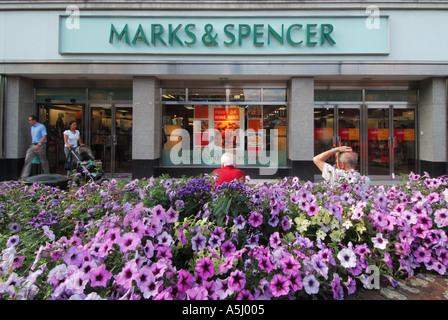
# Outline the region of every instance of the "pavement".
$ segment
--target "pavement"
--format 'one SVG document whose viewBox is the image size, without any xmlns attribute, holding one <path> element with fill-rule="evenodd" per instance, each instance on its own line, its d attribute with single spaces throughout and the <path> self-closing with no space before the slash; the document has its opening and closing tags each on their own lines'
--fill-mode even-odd
<svg viewBox="0 0 448 320">
<path fill-rule="evenodd" d="M 442 276 L 437 273 L 427 273 L 416 275 L 406 279 L 399 280 L 395 286 L 381 282 L 379 289 L 369 289 L 359 288 L 355 294 L 345 297 L 345 300 L 448 300 L 448 276 L 446 275 Z"/>
</svg>

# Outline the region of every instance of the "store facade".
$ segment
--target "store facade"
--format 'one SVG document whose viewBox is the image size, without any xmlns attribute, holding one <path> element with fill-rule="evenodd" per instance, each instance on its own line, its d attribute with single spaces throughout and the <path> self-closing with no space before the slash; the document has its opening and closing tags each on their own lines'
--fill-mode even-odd
<svg viewBox="0 0 448 320">
<path fill-rule="evenodd" d="M 374 179 L 389 179 L 401 173 L 426 172 L 434 176 L 446 174 L 448 161 L 447 114 L 448 43 L 443 33 L 448 27 L 448 1 L 421 1 L 383 2 L 284 1 L 275 2 L 257 1 L 218 2 L 214 1 L 142 1 L 138 2 L 72 1 L 65 4 L 53 1 L 18 2 L 0 4 L 0 23 L 4 28 L 0 40 L 5 45 L 0 53 L 1 135 L 1 180 L 19 177 L 29 139 L 28 115 L 37 114 L 49 132 L 47 153 L 52 173 L 63 173 L 64 156 L 61 133 L 69 121 L 76 120 L 83 137 L 110 176 L 147 177 L 165 174 L 176 176 L 208 173 L 218 166 L 220 155 L 228 150 L 236 154 L 238 163 L 251 177 L 261 179 L 294 176 L 313 181 L 320 177 L 312 161 L 313 155 L 336 145 L 351 145 L 360 155 L 358 170 Z"/>
</svg>

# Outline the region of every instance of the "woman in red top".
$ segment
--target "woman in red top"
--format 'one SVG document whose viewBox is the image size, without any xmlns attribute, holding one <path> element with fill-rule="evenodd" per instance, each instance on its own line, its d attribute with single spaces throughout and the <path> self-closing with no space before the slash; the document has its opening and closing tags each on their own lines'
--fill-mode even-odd
<svg viewBox="0 0 448 320">
<path fill-rule="evenodd" d="M 233 153 L 224 153 L 221 158 L 221 164 L 223 166 L 219 169 L 214 169 L 213 173 L 218 175 L 218 180 L 216 185 L 220 185 L 224 182 L 229 182 L 235 179 L 239 180 L 245 178 L 245 173 L 241 170 L 236 167 L 236 162 Z"/>
</svg>

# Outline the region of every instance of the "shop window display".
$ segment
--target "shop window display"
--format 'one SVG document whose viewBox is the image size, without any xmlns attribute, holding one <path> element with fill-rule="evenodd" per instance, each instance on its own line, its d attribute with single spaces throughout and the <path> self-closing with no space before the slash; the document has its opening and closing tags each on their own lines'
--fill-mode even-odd
<svg viewBox="0 0 448 320">
<path fill-rule="evenodd" d="M 282 167 L 286 166 L 286 141 L 287 111 L 286 106 L 282 103 L 275 102 L 267 104 L 256 100 L 261 100 L 263 90 L 257 89 L 202 89 L 190 90 L 184 95 L 180 90 L 164 90 L 162 94 L 163 100 L 168 102 L 163 103 L 163 128 L 167 137 L 167 142 L 163 144 L 162 161 L 162 166 L 216 166 L 220 164 L 220 158 L 223 153 L 229 151 L 235 153 L 238 166 L 248 167 L 273 166 Z M 287 98 L 283 90 L 276 89 L 275 93 L 283 99 Z M 179 103 L 180 98 L 187 98 L 189 103 Z"/>
</svg>

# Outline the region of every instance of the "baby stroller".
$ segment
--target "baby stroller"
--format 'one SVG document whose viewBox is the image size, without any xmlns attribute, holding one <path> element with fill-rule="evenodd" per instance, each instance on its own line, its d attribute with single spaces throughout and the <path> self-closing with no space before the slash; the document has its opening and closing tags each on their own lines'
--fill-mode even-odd
<svg viewBox="0 0 448 320">
<path fill-rule="evenodd" d="M 71 160 L 71 168 L 81 175 L 78 176 L 85 178 L 83 180 L 87 182 L 89 180 L 95 182 L 99 182 L 105 180 L 105 173 L 102 167 L 102 162 L 99 160 L 96 161 L 90 148 L 84 145 L 82 145 L 75 148 L 71 148 L 70 152 Z M 82 179 L 78 177 L 78 179 Z"/>
</svg>

